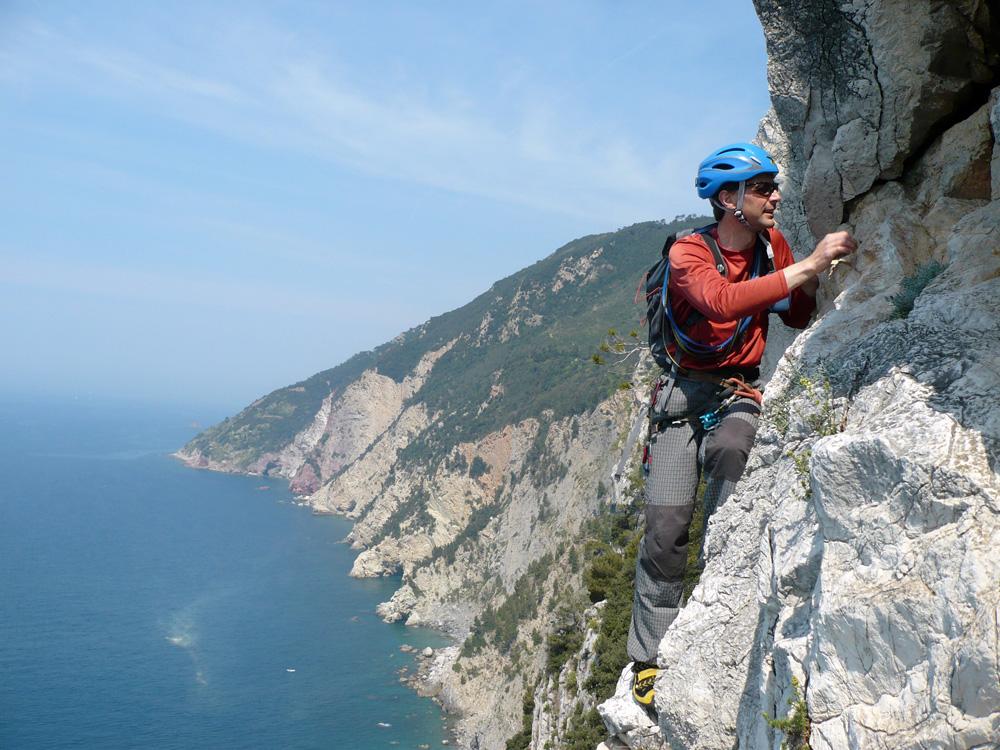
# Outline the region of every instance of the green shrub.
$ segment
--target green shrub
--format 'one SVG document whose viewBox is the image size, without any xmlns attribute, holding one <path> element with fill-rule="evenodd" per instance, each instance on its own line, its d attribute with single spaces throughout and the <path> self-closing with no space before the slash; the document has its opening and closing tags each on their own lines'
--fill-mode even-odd
<svg viewBox="0 0 1000 750">
<path fill-rule="evenodd" d="M 623 556 L 606 544 L 603 549 L 594 556 L 584 573 L 584 581 L 592 602 L 602 601 L 608 598 L 613 588 L 620 585 L 624 560 Z"/>
<path fill-rule="evenodd" d="M 527 750 L 531 742 L 533 719 L 533 714 L 535 706 L 533 690 L 529 689 L 525 692 L 522 703 L 522 726 L 521 730 L 506 742 L 506 750 Z"/>
<path fill-rule="evenodd" d="M 811 378 L 803 375 L 798 378 L 798 384 L 807 397 L 807 412 L 805 419 L 813 433 L 821 437 L 836 434 L 839 430 L 839 420 L 836 415 L 833 402 L 832 387 L 824 368 L 821 365 L 819 377 Z"/>
<path fill-rule="evenodd" d="M 930 282 L 947 267 L 934 259 L 916 269 L 912 275 L 904 278 L 901 282 L 899 292 L 889 298 L 893 305 L 892 318 L 905 318 L 912 312 L 916 300 Z"/>
<path fill-rule="evenodd" d="M 454 473 L 464 473 L 468 468 L 468 463 L 464 454 L 459 450 L 455 450 L 451 461 L 449 467 Z"/>
<path fill-rule="evenodd" d="M 575 573 L 579 572 L 580 562 L 579 553 L 576 546 L 571 547 L 567 556 L 567 561 L 571 571 Z"/>
<path fill-rule="evenodd" d="M 487 473 L 489 466 L 480 456 L 475 456 L 469 468 L 469 475 L 471 478 L 476 479 Z"/>
<path fill-rule="evenodd" d="M 638 532 L 634 532 L 622 554 L 622 561 L 615 584 L 607 586 L 607 600 L 602 612 L 599 634 L 595 646 L 595 660 L 594 667 L 585 685 L 586 689 L 594 694 L 598 700 L 603 700 L 613 695 L 621 670 L 629 660 L 626 648 L 626 644 L 631 615 L 634 581 L 634 570 L 639 538 Z"/>
<path fill-rule="evenodd" d="M 782 750 L 810 750 L 809 741 L 811 724 L 808 714 L 808 707 L 801 693 L 800 684 L 797 678 L 793 676 L 791 681 L 792 695 L 787 701 L 792 711 L 790 715 L 782 719 L 771 719 L 764 713 L 764 717 L 770 726 L 785 733 L 785 740 L 782 744 Z"/>
<path fill-rule="evenodd" d="M 558 617 L 559 623 L 546 640 L 547 649 L 546 656 L 546 672 L 550 675 L 558 674 L 569 659 L 575 657 L 583 643 L 583 631 L 572 612 L 565 611 Z"/>
<path fill-rule="evenodd" d="M 835 407 L 831 382 L 824 363 L 819 363 L 808 375 L 796 368 L 789 374 L 789 385 L 783 395 L 772 398 L 766 403 L 765 416 L 781 433 L 786 433 L 790 425 L 793 401 L 795 401 L 812 433 L 821 437 L 835 434 L 843 430 L 846 419 L 846 407 L 839 411 Z M 804 394 L 804 399 L 798 398 Z"/>
<path fill-rule="evenodd" d="M 565 683 L 566 690 L 571 694 L 576 692 L 578 685 L 577 673 L 576 670 L 571 670 L 567 675 Z"/>
<path fill-rule="evenodd" d="M 801 485 L 805 491 L 807 498 L 811 496 L 811 489 L 809 481 L 810 473 L 810 461 L 812 453 L 811 449 L 808 448 L 792 455 L 796 470 L 799 476 Z"/>
<path fill-rule="evenodd" d="M 566 750 L 592 750 L 607 738 L 607 731 L 596 709 L 592 709 L 584 711 L 582 705 L 578 704 L 570 718 L 562 746 Z"/>
</svg>

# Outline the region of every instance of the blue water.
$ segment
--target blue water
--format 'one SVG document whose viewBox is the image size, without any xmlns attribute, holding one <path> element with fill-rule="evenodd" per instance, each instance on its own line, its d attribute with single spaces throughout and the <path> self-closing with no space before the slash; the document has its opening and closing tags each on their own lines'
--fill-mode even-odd
<svg viewBox="0 0 1000 750">
<path fill-rule="evenodd" d="M 440 746 L 445 733 L 439 708 L 398 683 L 397 669 L 413 663 L 399 645 L 444 645 L 435 634 L 383 624 L 374 614 L 374 605 L 392 595 L 393 581 L 358 581 L 347 576 L 354 554 L 341 541 L 350 528 L 343 519 L 317 516 L 294 504 L 284 482 L 215 474 L 186 468 L 167 456 L 198 431 L 191 420 L 216 421 L 223 414 L 173 407 L 86 403 L 48 404 L 0 401 L 0 749 L 9 750 L 52 748 L 364 748 Z"/>
</svg>

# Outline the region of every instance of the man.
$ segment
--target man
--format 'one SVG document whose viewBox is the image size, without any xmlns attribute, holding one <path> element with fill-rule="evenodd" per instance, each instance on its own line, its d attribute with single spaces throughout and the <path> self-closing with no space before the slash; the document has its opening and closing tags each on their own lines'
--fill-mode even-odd
<svg viewBox="0 0 1000 750">
<path fill-rule="evenodd" d="M 628 639 L 628 653 L 633 662 L 633 697 L 644 706 L 652 704 L 658 645 L 676 616 L 683 592 L 689 530 L 700 476 L 705 472 L 704 513 L 706 529 L 710 515 L 731 493 L 742 473 L 755 437 L 760 412 L 759 367 L 765 349 L 769 311 L 777 311 L 788 326 L 805 328 L 813 312 L 819 275 L 857 247 L 847 231 L 826 235 L 807 259 L 796 263 L 786 240 L 776 227 L 774 214 L 782 198 L 776 180 L 779 168 L 762 148 L 745 142 L 719 148 L 701 163 L 696 181 L 698 195 L 711 201 L 717 223 L 677 240 L 670 249 L 667 291 L 664 301 L 671 331 L 666 346 L 671 365 L 657 382 L 650 411 L 650 434 L 646 464 L 646 529 L 638 554 L 632 619 Z"/>
</svg>

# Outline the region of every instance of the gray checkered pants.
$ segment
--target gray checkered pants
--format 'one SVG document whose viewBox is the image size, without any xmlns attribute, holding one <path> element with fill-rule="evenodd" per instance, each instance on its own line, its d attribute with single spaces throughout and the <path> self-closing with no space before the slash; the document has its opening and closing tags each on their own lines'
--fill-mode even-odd
<svg viewBox="0 0 1000 750">
<path fill-rule="evenodd" d="M 710 516 L 732 491 L 742 474 L 755 436 L 761 408 L 751 399 L 739 399 L 722 413 L 719 426 L 706 433 L 695 420 L 666 426 L 653 436 L 650 446 L 650 470 L 646 482 L 646 530 L 640 545 L 636 568 L 634 601 L 627 647 L 631 660 L 656 663 L 658 644 L 677 615 L 683 591 L 688 551 L 688 535 L 695 504 L 697 486 L 703 470 L 706 474 L 706 488 L 703 498 L 706 529 Z M 688 380 L 678 377 L 665 406 L 667 419 L 680 418 L 694 410 L 699 414 L 712 410 L 719 405 L 719 387 L 712 384 Z"/>
</svg>

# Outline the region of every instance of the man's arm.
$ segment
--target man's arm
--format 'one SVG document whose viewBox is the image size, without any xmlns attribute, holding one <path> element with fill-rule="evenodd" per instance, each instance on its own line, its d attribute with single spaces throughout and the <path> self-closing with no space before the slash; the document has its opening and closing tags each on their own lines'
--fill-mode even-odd
<svg viewBox="0 0 1000 750">
<path fill-rule="evenodd" d="M 807 327 L 816 308 L 815 296 L 818 286 L 818 277 L 814 277 L 789 293 L 790 304 L 787 310 L 779 311 L 779 316 L 786 325 L 792 328 L 803 329 Z M 795 263 L 791 250 L 784 236 L 777 229 L 770 232 L 776 272 L 780 272 Z"/>
<path fill-rule="evenodd" d="M 735 321 L 766 309 L 790 294 L 784 275 L 777 273 L 739 282 L 730 282 L 717 271 L 711 252 L 703 242 L 685 238 L 674 243 L 670 250 L 671 286 L 695 308 L 710 321 L 720 323 Z"/>
</svg>

